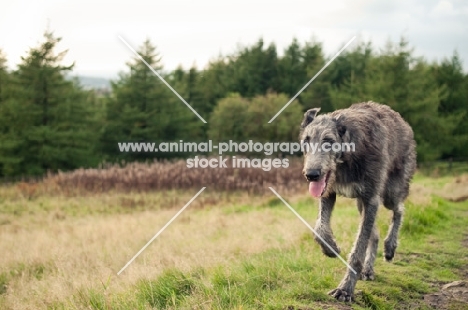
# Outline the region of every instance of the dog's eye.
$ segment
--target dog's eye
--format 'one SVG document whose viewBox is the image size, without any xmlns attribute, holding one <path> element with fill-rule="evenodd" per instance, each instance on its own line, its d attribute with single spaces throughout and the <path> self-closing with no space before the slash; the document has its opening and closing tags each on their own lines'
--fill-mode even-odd
<svg viewBox="0 0 468 310">
<path fill-rule="evenodd" d="M 332 144 L 336 142 L 332 139 L 330 138 L 329 138 L 324 138 L 323 141 L 323 143 L 327 143 Z"/>
<path fill-rule="evenodd" d="M 310 137 L 308 136 L 304 138 L 302 142 L 302 151 L 305 153 L 307 153 L 309 146 Z"/>
</svg>

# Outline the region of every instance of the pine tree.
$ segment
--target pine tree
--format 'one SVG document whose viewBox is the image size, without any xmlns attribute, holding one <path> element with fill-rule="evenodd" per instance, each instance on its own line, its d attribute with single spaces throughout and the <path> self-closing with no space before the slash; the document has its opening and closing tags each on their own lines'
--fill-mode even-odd
<svg viewBox="0 0 468 310">
<path fill-rule="evenodd" d="M 286 49 L 283 56 L 278 61 L 278 77 L 279 91 L 291 97 L 295 95 L 304 85 L 308 81 L 307 68 L 304 59 L 304 53 L 298 41 L 294 38 L 291 44 Z"/>
<path fill-rule="evenodd" d="M 7 123 L 4 118 L 6 114 L 5 106 L 7 99 L 7 90 L 10 78 L 7 69 L 6 65 L 7 61 L 6 57 L 0 48 L 0 145 L 3 143 L 2 140 L 7 132 L 8 130 L 6 123 Z M 4 176 L 3 167 L 3 162 L 0 161 L 0 177 Z"/>
<path fill-rule="evenodd" d="M 7 64 L 6 66 L 7 61 L 6 57 L 1 49 L 0 50 L 0 104 L 6 100 L 6 96 L 8 80 L 9 80 L 9 74 L 7 70 Z"/>
<path fill-rule="evenodd" d="M 462 62 L 457 52 L 454 52 L 453 56 L 449 59 L 444 59 L 439 66 L 437 63 L 433 67 L 433 72 L 436 78 L 438 85 L 443 88 L 445 96 L 441 100 L 439 107 L 439 113 L 445 116 L 456 115 L 460 117 L 459 121 L 454 130 L 452 139 L 453 139 L 452 149 L 448 150 L 444 153 L 444 157 L 468 158 L 468 75 L 464 74 L 463 69 Z"/>
<path fill-rule="evenodd" d="M 121 73 L 118 81 L 112 83 L 112 96 L 107 106 L 106 123 L 101 136 L 102 149 L 110 160 L 123 159 L 128 161 L 162 157 L 173 157 L 180 154 L 156 153 L 119 153 L 118 142 L 153 142 L 157 143 L 184 140 L 191 140 L 199 138 L 201 134 L 200 128 L 203 123 L 186 107 L 138 57 L 134 57 L 126 64 L 130 72 Z M 150 41 L 146 40 L 137 52 L 155 70 L 161 72 L 162 68 L 161 59 Z"/>
<path fill-rule="evenodd" d="M 64 170 L 93 165 L 97 162 L 92 152 L 94 147 L 93 135 L 89 129 L 90 110 L 88 106 L 86 93 L 77 88 L 72 81 L 66 80 L 66 75 L 74 66 L 62 66 L 60 63 L 67 51 L 55 54 L 55 48 L 61 39 L 54 36 L 52 32 L 46 31 L 44 35 L 44 41 L 39 47 L 30 49 L 27 56 L 23 57 L 18 69 L 13 74 L 12 96 L 5 103 L 1 113 L 5 123 L 6 131 L 3 135 L 0 147 L 0 160 L 3 164 L 3 175 L 39 175 L 49 171 Z"/>
<path fill-rule="evenodd" d="M 232 75 L 231 91 L 239 93 L 242 97 L 251 98 L 257 95 L 265 95 L 269 90 L 274 91 L 278 91 L 278 60 L 276 48 L 275 44 L 271 44 L 264 50 L 264 42 L 261 38 L 254 46 L 242 49 L 234 56 L 230 57 L 230 64 Z"/>
<path fill-rule="evenodd" d="M 333 109 L 345 108 L 349 107 L 352 103 L 374 100 L 366 89 L 368 80 L 367 78 L 371 70 L 371 65 L 375 57 L 371 44 L 368 42 L 362 42 L 349 51 L 343 52 L 331 65 L 328 71 L 324 72 L 326 76 L 330 79 L 331 85 L 331 98 Z"/>
<path fill-rule="evenodd" d="M 168 79 L 170 83 L 185 100 L 201 115 L 207 116 L 212 111 L 213 107 L 211 103 L 207 100 L 206 100 L 202 90 L 201 81 L 203 75 L 203 71 L 198 71 L 195 66 L 191 67 L 187 72 L 180 66 L 178 68 L 169 74 Z"/>
<path fill-rule="evenodd" d="M 303 107 L 303 112 L 313 107 L 320 107 L 322 112 L 323 113 L 330 112 L 334 109 L 331 104 L 330 93 L 330 85 L 328 71 L 324 71 L 315 79 L 299 97 Z M 301 87 L 311 80 L 310 79 L 316 75 L 325 64 L 325 56 L 324 56 L 321 44 L 314 40 L 310 42 L 307 42 L 303 48 L 303 63 L 306 70 L 306 77 L 301 86 Z M 325 69 L 329 71 L 329 68 Z"/>
<path fill-rule="evenodd" d="M 232 66 L 229 65 L 226 57 L 219 56 L 217 59 L 210 61 L 206 69 L 201 72 L 198 78 L 198 87 L 204 106 L 205 107 L 200 110 L 205 112 L 205 115 L 210 115 L 216 107 L 217 102 L 221 99 L 226 97 L 229 93 L 233 91 Z"/>
</svg>

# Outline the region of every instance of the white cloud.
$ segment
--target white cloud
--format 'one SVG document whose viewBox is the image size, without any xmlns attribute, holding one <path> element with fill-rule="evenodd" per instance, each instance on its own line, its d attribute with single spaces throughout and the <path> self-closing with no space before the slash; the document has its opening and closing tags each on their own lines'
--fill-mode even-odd
<svg viewBox="0 0 468 310">
<path fill-rule="evenodd" d="M 436 17 L 445 16 L 456 15 L 456 11 L 454 10 L 453 5 L 450 1 L 446 0 L 442 0 L 437 3 L 437 4 L 433 9 L 430 15 Z"/>
</svg>

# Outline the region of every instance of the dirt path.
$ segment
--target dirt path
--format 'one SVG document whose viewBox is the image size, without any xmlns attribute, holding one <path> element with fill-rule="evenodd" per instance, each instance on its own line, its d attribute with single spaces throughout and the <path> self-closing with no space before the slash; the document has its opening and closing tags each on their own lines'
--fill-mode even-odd
<svg viewBox="0 0 468 310">
<path fill-rule="evenodd" d="M 435 309 L 468 309 L 468 266 L 464 266 L 459 272 L 461 280 L 456 281 L 446 284 L 440 284 L 440 289 L 438 292 L 425 295 L 424 300 L 427 305 Z M 462 246 L 468 248 L 468 233 L 462 242 Z"/>
</svg>

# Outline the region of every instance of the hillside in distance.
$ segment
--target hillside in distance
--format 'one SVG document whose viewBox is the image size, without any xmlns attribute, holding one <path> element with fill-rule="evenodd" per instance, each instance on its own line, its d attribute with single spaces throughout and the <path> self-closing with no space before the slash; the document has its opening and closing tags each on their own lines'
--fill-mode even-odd
<svg viewBox="0 0 468 310">
<path fill-rule="evenodd" d="M 80 85 L 85 89 L 92 90 L 90 89 L 101 90 L 110 90 L 111 86 L 110 84 L 111 80 L 112 79 L 108 78 L 92 76 L 74 75 L 75 76 L 70 76 L 70 79 L 78 79 Z"/>
</svg>

